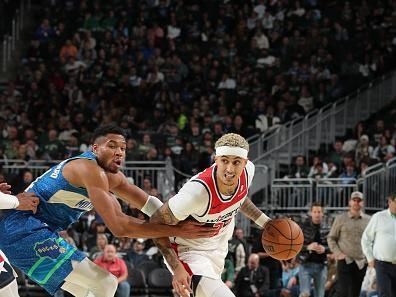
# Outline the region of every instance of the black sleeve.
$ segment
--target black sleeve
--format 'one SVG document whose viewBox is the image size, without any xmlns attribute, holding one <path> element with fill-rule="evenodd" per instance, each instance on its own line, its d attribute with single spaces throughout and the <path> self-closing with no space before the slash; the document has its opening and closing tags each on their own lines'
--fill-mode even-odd
<svg viewBox="0 0 396 297">
<path fill-rule="evenodd" d="M 261 239 L 262 235 L 262 231 L 260 230 L 261 231 L 256 233 L 258 234 L 254 235 L 254 236 L 256 240 L 252 243 L 252 249 L 251 253 L 265 252 L 265 251 L 262 244 Z"/>
<path fill-rule="evenodd" d="M 262 277 L 264 278 L 264 281 L 258 289 L 259 295 L 262 296 L 267 296 L 268 294 L 269 289 L 270 285 L 269 271 L 267 267 L 261 266 L 260 267 L 260 273 L 262 273 Z"/>
<path fill-rule="evenodd" d="M 241 284 L 242 282 L 245 269 L 243 268 L 242 268 L 237 275 L 237 276 L 234 282 L 234 289 L 237 294 L 239 293 L 241 288 Z"/>
</svg>

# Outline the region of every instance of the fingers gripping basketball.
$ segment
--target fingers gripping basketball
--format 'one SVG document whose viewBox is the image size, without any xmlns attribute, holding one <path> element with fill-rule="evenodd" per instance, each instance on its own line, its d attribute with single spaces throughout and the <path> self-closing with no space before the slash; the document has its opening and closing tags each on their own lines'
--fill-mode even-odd
<svg viewBox="0 0 396 297">
<path fill-rule="evenodd" d="M 267 254 L 276 259 L 281 260 L 287 260 L 292 258 L 296 256 L 300 251 L 303 245 L 304 241 L 304 237 L 301 228 L 295 222 L 290 219 L 286 219 L 274 219 L 268 222 L 265 226 L 262 235 L 262 243 L 265 250 Z"/>
</svg>

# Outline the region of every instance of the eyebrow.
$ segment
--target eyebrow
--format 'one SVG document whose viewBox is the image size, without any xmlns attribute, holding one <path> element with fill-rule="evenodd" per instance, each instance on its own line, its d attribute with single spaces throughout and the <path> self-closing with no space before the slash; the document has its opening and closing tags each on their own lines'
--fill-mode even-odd
<svg viewBox="0 0 396 297">
<path fill-rule="evenodd" d="M 107 141 L 108 144 L 113 143 L 113 144 L 117 144 L 118 146 L 119 143 L 124 144 L 126 145 L 126 141 L 125 140 L 123 141 L 118 141 L 110 139 L 110 140 Z"/>
<path fill-rule="evenodd" d="M 221 158 L 224 158 L 230 160 L 244 160 L 240 157 L 233 157 L 225 156 L 221 156 Z"/>
</svg>

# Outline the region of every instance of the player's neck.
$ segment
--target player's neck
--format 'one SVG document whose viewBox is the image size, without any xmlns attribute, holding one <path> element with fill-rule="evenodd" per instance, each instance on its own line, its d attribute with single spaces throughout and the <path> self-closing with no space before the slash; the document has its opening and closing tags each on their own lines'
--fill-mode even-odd
<svg viewBox="0 0 396 297">
<path fill-rule="evenodd" d="M 221 194 L 226 196 L 230 196 L 234 194 L 235 192 L 235 188 L 231 188 L 233 189 L 228 189 L 225 191 L 221 191 Z"/>
<path fill-rule="evenodd" d="M 221 194 L 226 196 L 230 196 L 234 194 L 236 190 L 238 184 L 237 183 L 234 185 L 226 185 L 222 183 L 222 182 L 218 180 L 218 189 Z"/>
</svg>

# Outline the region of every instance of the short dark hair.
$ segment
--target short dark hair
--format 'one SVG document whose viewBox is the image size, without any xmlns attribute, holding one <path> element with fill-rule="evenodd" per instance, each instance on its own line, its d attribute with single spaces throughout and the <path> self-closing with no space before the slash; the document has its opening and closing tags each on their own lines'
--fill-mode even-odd
<svg viewBox="0 0 396 297">
<path fill-rule="evenodd" d="M 319 202 L 312 202 L 310 209 L 311 210 L 315 207 L 321 207 L 323 210 L 324 206 Z"/>
<path fill-rule="evenodd" d="M 126 136 L 123 129 L 122 129 L 114 124 L 110 124 L 106 125 L 100 126 L 93 132 L 92 139 L 92 143 L 94 143 L 99 137 L 108 135 L 109 134 L 114 134 L 121 135 L 125 138 Z"/>
<path fill-rule="evenodd" d="M 396 192 L 392 192 L 388 195 L 388 199 L 393 200 L 391 201 L 396 201 Z"/>
</svg>

